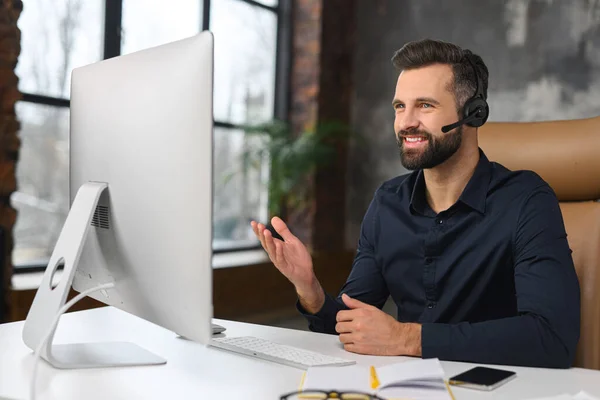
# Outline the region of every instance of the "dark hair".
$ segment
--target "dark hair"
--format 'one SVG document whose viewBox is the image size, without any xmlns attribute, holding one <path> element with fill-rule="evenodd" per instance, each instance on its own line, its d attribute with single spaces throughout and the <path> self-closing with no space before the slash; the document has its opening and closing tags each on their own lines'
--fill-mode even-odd
<svg viewBox="0 0 600 400">
<path fill-rule="evenodd" d="M 469 56 L 476 68 L 482 83 L 482 91 L 485 99 L 487 99 L 488 79 L 488 70 L 481 57 L 473 53 L 454 44 L 438 40 L 424 39 L 423 40 L 408 42 L 393 55 L 392 62 L 397 71 L 408 70 L 423 67 L 435 64 L 446 64 L 452 67 L 454 78 L 448 88 L 454 95 L 459 113 L 468 99 L 475 94 L 477 81 L 473 68 L 466 57 Z"/>
</svg>

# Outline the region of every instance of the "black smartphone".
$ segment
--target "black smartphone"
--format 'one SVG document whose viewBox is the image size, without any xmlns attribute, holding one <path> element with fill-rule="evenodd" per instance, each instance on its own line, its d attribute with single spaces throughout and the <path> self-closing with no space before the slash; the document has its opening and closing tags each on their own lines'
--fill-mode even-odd
<svg viewBox="0 0 600 400">
<path fill-rule="evenodd" d="M 449 379 L 449 384 L 456 386 L 482 390 L 491 391 L 515 378 L 516 374 L 515 372 L 506 370 L 483 367 L 475 367 Z"/>
</svg>

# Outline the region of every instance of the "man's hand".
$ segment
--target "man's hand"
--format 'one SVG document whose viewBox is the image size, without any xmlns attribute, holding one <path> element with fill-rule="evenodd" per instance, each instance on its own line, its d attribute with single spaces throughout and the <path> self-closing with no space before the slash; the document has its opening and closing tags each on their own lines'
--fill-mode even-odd
<svg viewBox="0 0 600 400">
<path fill-rule="evenodd" d="M 273 227 L 282 238 L 282 241 L 273 237 L 270 231 L 262 224 L 251 220 L 251 225 L 255 234 L 260 241 L 262 246 L 267 252 L 271 260 L 275 266 L 295 287 L 301 304 L 308 312 L 313 314 L 319 311 L 322 307 L 325 301 L 325 294 L 314 273 L 311 255 L 305 245 L 295 236 L 290 231 L 285 223 L 279 217 L 273 217 L 271 221 Z"/>
<path fill-rule="evenodd" d="M 417 324 L 400 323 L 392 317 L 376 307 L 364 303 L 343 294 L 342 299 L 351 310 L 338 311 L 336 329 L 339 334 L 339 339 L 344 345 L 345 350 L 355 353 L 373 355 L 398 355 L 421 356 L 421 326 Z"/>
</svg>

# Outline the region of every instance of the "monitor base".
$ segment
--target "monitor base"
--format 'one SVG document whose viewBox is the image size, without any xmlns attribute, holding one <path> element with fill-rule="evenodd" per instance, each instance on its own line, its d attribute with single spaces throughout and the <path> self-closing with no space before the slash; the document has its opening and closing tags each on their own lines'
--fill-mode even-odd
<svg viewBox="0 0 600 400">
<path fill-rule="evenodd" d="M 105 222 L 102 215 L 95 215 L 100 196 L 108 188 L 108 184 L 103 182 L 88 182 L 80 187 L 76 195 L 45 272 L 41 283 L 28 314 L 24 325 L 22 335 L 24 343 L 35 352 L 39 351 L 41 357 L 54 366 L 61 369 L 164 364 L 165 360 L 132 343 L 86 343 L 53 345 L 53 341 L 62 310 L 65 305 L 91 225 Z M 62 266 L 63 272 L 60 282 L 53 288 L 53 280 L 56 270 Z"/>
<path fill-rule="evenodd" d="M 105 343 L 84 343 L 52 345 L 51 356 L 47 360 L 50 364 L 59 369 L 72 369 L 137 366 L 166 364 L 166 360 L 132 343 L 126 342 L 107 342 Z"/>
</svg>

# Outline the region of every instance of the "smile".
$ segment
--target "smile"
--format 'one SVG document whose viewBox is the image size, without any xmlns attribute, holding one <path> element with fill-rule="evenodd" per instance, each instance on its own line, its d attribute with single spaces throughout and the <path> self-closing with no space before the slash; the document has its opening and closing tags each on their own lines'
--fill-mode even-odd
<svg viewBox="0 0 600 400">
<path fill-rule="evenodd" d="M 404 140 L 407 142 L 411 143 L 415 143 L 427 141 L 427 138 L 423 137 L 411 136 L 413 137 L 404 137 Z"/>
</svg>

